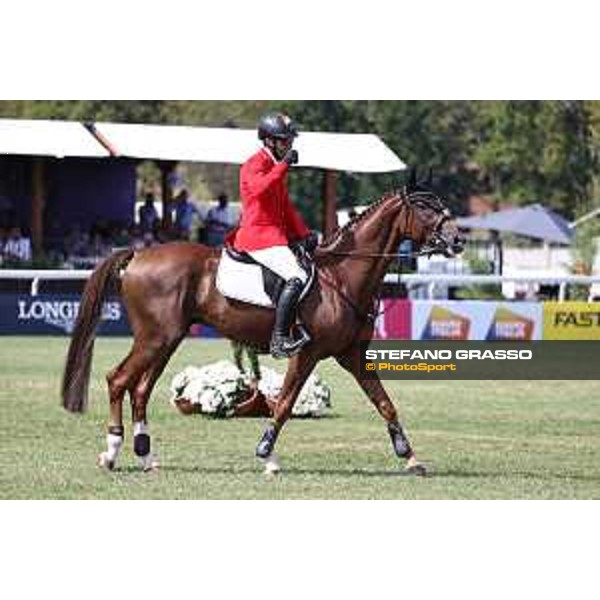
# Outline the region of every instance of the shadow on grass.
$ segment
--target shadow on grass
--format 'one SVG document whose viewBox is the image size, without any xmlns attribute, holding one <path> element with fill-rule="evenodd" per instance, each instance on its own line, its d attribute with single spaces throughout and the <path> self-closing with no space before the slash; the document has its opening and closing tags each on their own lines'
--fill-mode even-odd
<svg viewBox="0 0 600 600">
<path fill-rule="evenodd" d="M 564 481 L 572 480 L 588 482 L 595 482 L 600 481 L 600 474 L 584 474 L 562 473 L 544 473 L 520 470 L 506 471 L 496 471 L 492 472 L 486 471 L 454 469 L 448 469 L 439 471 L 435 470 L 430 476 L 440 478 L 447 478 L 466 479 L 470 478 L 481 479 L 497 479 L 511 477 L 536 480 L 566 480 Z"/>
<path fill-rule="evenodd" d="M 396 471 L 392 469 L 387 471 L 381 470 L 355 469 L 308 469 L 289 467 L 283 467 L 281 475 L 286 476 L 321 476 L 344 477 L 415 477 L 400 469 Z M 230 466 L 218 467 L 188 466 L 167 465 L 161 467 L 158 473 L 148 473 L 147 476 L 159 475 L 163 472 L 169 474 L 228 475 L 263 475 L 263 470 L 261 466 L 244 468 Z M 144 475 L 139 467 L 132 466 L 116 467 L 112 474 L 137 475 Z"/>
<path fill-rule="evenodd" d="M 405 472 L 402 467 L 395 470 L 349 468 L 345 469 L 335 468 L 301 468 L 284 466 L 281 475 L 285 477 L 303 476 L 311 476 L 345 478 L 351 479 L 358 478 L 395 478 L 424 480 L 465 479 L 503 479 L 509 477 L 543 481 L 554 480 L 592 482 L 600 482 L 600 474 L 544 473 L 525 471 L 498 471 L 492 472 L 473 469 L 460 469 L 456 468 L 443 470 L 431 468 L 425 477 L 419 476 Z M 167 465 L 161 467 L 158 473 L 150 473 L 146 476 L 160 476 L 160 473 L 173 474 L 222 475 L 263 475 L 262 467 L 236 467 L 232 466 L 216 467 L 176 465 Z M 114 469 L 113 474 L 132 475 L 144 475 L 139 468 L 131 465 Z"/>
</svg>

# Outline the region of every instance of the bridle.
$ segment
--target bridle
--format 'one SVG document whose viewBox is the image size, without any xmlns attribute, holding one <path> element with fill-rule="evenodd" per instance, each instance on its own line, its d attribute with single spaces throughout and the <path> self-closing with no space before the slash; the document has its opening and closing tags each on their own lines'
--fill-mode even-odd
<svg viewBox="0 0 600 600">
<path fill-rule="evenodd" d="M 442 202 L 440 198 L 431 192 L 419 192 L 409 193 L 404 189 L 401 200 L 403 207 L 407 206 L 414 207 L 420 204 L 435 211 L 437 216 L 431 232 L 425 243 L 418 250 L 407 253 L 385 253 L 347 252 L 332 250 L 323 250 L 325 254 L 353 259 L 388 258 L 393 258 L 396 266 L 395 273 L 399 282 L 402 272 L 402 258 L 416 258 L 422 256 L 430 256 L 441 253 L 446 254 L 447 244 L 442 235 L 443 224 L 452 218 L 450 211 Z M 342 291 L 336 284 L 325 277 L 324 281 L 337 292 L 340 296 L 353 310 L 360 321 L 374 322 L 381 315 L 388 310 L 379 311 L 382 301 L 381 292 L 376 294 L 373 304 L 373 310 L 366 312 L 360 309 L 354 300 Z M 409 214 L 414 220 L 414 211 Z M 407 227 L 408 231 L 413 227 Z M 432 206 L 435 202 L 436 206 Z"/>
<path fill-rule="evenodd" d="M 404 206 L 414 207 L 420 204 L 427 208 L 432 209 L 437 213 L 437 217 L 430 234 L 424 245 L 423 245 L 416 251 L 404 254 L 403 257 L 414 258 L 422 256 L 430 256 L 434 254 L 443 253 L 447 245 L 442 235 L 442 230 L 444 223 L 453 218 L 448 208 L 444 205 L 439 197 L 431 192 L 419 192 L 409 193 L 404 190 L 401 201 Z M 386 253 L 348 252 L 322 249 L 323 252 L 329 255 L 345 257 L 354 259 L 369 258 L 399 258 L 399 253 Z M 437 203 L 436 207 L 432 206 L 433 203 Z M 414 199 L 414 203 L 410 201 Z"/>
</svg>

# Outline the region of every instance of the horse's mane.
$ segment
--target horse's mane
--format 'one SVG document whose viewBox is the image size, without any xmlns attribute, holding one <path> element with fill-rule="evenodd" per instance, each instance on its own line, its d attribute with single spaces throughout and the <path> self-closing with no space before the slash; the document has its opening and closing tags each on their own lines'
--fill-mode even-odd
<svg viewBox="0 0 600 600">
<path fill-rule="evenodd" d="M 344 225 L 336 229 L 325 238 L 320 244 L 321 248 L 329 247 L 339 240 L 345 233 L 354 228 L 354 226 L 361 222 L 369 216 L 386 201 L 394 197 L 400 197 L 404 195 L 403 191 L 395 190 L 384 194 L 383 196 L 368 206 L 363 212 L 358 214 L 353 217 Z"/>
</svg>

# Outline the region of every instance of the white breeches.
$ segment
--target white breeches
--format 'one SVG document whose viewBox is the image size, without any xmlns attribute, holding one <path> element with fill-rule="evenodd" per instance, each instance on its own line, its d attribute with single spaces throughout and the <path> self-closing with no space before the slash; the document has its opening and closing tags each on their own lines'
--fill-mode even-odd
<svg viewBox="0 0 600 600">
<path fill-rule="evenodd" d="M 304 270 L 300 267 L 294 254 L 288 246 L 275 246 L 269 248 L 247 252 L 251 257 L 287 281 L 293 278 L 298 278 L 305 284 L 308 278 Z"/>
</svg>

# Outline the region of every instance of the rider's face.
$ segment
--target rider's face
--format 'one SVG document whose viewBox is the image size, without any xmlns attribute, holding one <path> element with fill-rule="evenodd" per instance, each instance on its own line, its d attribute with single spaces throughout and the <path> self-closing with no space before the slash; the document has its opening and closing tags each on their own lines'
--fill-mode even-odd
<svg viewBox="0 0 600 600">
<path fill-rule="evenodd" d="M 293 144 L 293 138 L 281 139 L 276 138 L 272 139 L 271 148 L 277 160 L 282 160 L 288 151 L 292 148 Z"/>
</svg>

